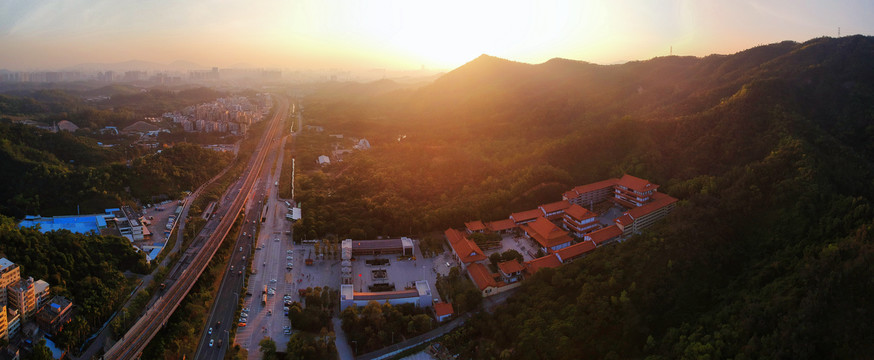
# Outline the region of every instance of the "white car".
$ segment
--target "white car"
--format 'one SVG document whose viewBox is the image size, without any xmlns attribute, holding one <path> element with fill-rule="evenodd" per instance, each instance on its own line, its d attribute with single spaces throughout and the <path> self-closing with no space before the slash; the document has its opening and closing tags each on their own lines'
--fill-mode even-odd
<svg viewBox="0 0 874 360">
<path fill-rule="evenodd" d="M 213 330 L 211 326 L 208 330 L 208 334 L 211 335 Z"/>
<path fill-rule="evenodd" d="M 291 260 L 293 260 L 293 257 L 291 256 L 287 256 L 286 259 L 290 261 Z"/>
<path fill-rule="evenodd" d="M 214 341 L 213 339 L 210 339 L 209 343 L 209 347 L 213 347 Z"/>
<path fill-rule="evenodd" d="M 291 254 L 294 252 L 292 250 L 288 250 L 287 249 L 286 254 Z"/>
</svg>

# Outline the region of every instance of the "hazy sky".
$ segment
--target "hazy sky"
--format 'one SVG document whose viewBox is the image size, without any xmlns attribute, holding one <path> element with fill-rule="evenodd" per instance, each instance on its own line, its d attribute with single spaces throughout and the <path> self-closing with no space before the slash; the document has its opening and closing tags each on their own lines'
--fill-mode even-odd
<svg viewBox="0 0 874 360">
<path fill-rule="evenodd" d="M 674 54 L 703 56 L 714 53 L 733 53 L 756 45 L 788 40 L 802 41 L 821 36 L 837 36 L 839 26 L 842 34 L 874 34 L 874 0 L 832 1 L 657 0 L 649 1 L 600 0 L 596 1 L 393 1 L 205 0 L 201 1 L 139 0 L 0 0 L 0 68 L 21 70 L 58 67 L 91 62 L 119 62 L 133 59 L 166 63 L 181 59 L 209 66 L 225 67 L 243 63 L 261 67 L 294 68 L 364 68 L 413 69 L 421 67 L 452 69 L 484 53 L 523 62 L 540 63 L 556 56 L 599 63 L 646 59 L 667 54 L 673 45 Z"/>
</svg>

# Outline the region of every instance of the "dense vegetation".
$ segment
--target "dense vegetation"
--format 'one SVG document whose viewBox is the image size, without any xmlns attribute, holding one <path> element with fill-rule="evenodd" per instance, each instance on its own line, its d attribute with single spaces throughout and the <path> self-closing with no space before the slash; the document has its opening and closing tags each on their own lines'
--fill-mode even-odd
<svg viewBox="0 0 874 360">
<path fill-rule="evenodd" d="M 0 215 L 0 253 L 21 267 L 21 276 L 45 280 L 50 284 L 52 294 L 66 296 L 74 303 L 76 310 L 72 320 L 54 340 L 62 348 L 75 348 L 96 330 L 117 308 L 127 297 L 131 289 L 122 272 L 129 271 L 144 274 L 148 269 L 144 255 L 130 246 L 127 239 L 120 237 L 76 234 L 65 230 L 42 233 L 32 228 L 19 228 L 14 219 Z"/>
<path fill-rule="evenodd" d="M 347 307 L 340 315 L 343 329 L 351 343 L 355 340 L 358 354 L 362 354 L 379 349 L 431 330 L 434 326 L 434 319 L 424 311 L 427 311 L 412 304 L 391 305 L 388 302 L 381 304 L 376 301 L 370 301 L 367 305 L 360 309 L 356 306 Z"/>
<path fill-rule="evenodd" d="M 218 172 L 230 161 L 232 155 L 213 151 L 191 144 L 181 143 L 160 153 L 136 157 L 129 165 L 119 162 L 123 157 L 120 151 L 98 147 L 92 140 L 65 132 L 53 133 L 22 125 L 0 123 L 0 177 L 5 178 L 4 185 L 0 190 L 0 213 L 20 218 L 27 214 L 47 215 L 76 213 L 77 205 L 82 213 L 99 212 L 108 207 L 117 207 L 120 202 L 138 199 L 144 203 L 151 202 L 158 198 L 177 197 L 182 191 L 192 190 Z"/>
<path fill-rule="evenodd" d="M 301 231 L 343 235 L 360 226 L 369 236 L 436 231 L 474 219 L 491 220 L 550 201 L 572 186 L 629 173 L 663 185 L 660 190 L 682 199 L 674 214 L 650 231 L 562 268 L 542 271 L 520 288 L 519 293 L 493 314 L 481 314 L 443 340 L 464 358 L 795 358 L 866 358 L 874 341 L 874 313 L 868 310 L 874 294 L 870 292 L 874 185 L 874 38 L 858 36 L 766 45 L 728 56 L 667 57 L 619 65 L 603 66 L 558 59 L 534 66 L 484 56 L 417 90 L 375 94 L 366 101 L 345 101 L 320 92 L 309 99 L 306 115 L 311 122 L 342 133 L 347 125 L 375 144 L 373 150 L 349 155 L 344 163 L 299 177 L 299 198 L 307 205 Z"/>
</svg>

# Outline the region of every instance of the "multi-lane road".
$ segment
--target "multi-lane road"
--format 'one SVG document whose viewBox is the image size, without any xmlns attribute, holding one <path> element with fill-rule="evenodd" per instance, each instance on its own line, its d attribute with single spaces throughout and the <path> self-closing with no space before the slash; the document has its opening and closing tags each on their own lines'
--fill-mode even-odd
<svg viewBox="0 0 874 360">
<path fill-rule="evenodd" d="M 221 244 L 247 200 L 252 196 L 254 186 L 259 178 L 259 174 L 267 156 L 281 132 L 280 121 L 286 118 L 289 104 L 285 98 L 279 98 L 279 105 L 249 163 L 242 176 L 226 192 L 215 212 L 216 216 L 207 223 L 168 275 L 167 285 L 162 295 L 137 321 L 123 337 L 105 355 L 105 359 L 133 359 L 139 356 L 148 343 L 163 326 L 193 286 L 197 279 L 204 270 Z"/>
<path fill-rule="evenodd" d="M 278 181 L 280 177 L 284 144 L 290 139 L 286 136 L 280 140 L 272 139 L 267 151 L 267 159 L 259 170 L 260 174 L 246 207 L 245 224 L 242 228 L 221 284 L 206 323 L 194 359 L 223 359 L 227 348 L 233 345 L 229 329 L 239 322 L 236 316 L 245 273 L 251 270 L 246 266 L 248 258 L 257 273 L 250 276 L 249 289 L 256 304 L 260 305 L 261 281 L 256 281 L 279 271 L 285 272 L 285 247 L 291 245 L 290 224 L 284 217 L 287 212 L 287 206 L 284 201 L 276 201 Z M 250 306 L 248 326 L 237 328 L 237 337 L 248 335 L 257 327 L 260 335 L 260 319 L 266 315 L 260 306 Z M 280 305 L 269 317 L 275 321 L 287 323 Z M 277 287 L 277 293 L 281 292 L 279 285 L 285 278 L 279 277 L 276 283 L 264 282 L 271 287 Z M 249 354 L 257 356 L 257 352 L 249 348 Z M 271 300 L 282 295 L 270 295 Z M 253 348 L 257 349 L 258 337 Z M 269 215 L 266 219 L 262 219 L 263 214 Z"/>
</svg>

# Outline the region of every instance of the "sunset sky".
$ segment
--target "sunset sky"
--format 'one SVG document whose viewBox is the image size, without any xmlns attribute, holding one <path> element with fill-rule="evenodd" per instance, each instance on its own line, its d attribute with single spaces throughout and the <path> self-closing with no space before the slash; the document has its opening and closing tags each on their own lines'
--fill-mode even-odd
<svg viewBox="0 0 874 360">
<path fill-rule="evenodd" d="M 675 54 L 702 56 L 714 53 L 733 53 L 753 46 L 786 40 L 803 41 L 816 37 L 842 35 L 874 33 L 874 1 L 748 1 L 682 0 L 668 1 L 316 1 L 260 0 L 244 1 L 182 1 L 74 0 L 52 1 L 0 0 L 0 68 L 19 70 L 47 69 L 91 62 L 110 63 L 137 59 L 162 63 L 184 60 L 207 66 L 227 67 L 242 64 L 260 67 L 313 69 L 322 68 L 361 68 L 416 69 L 423 65 L 432 69 L 452 69 L 484 53 L 521 62 L 540 63 L 556 56 L 605 64 L 667 55 L 672 45 Z"/>
</svg>

